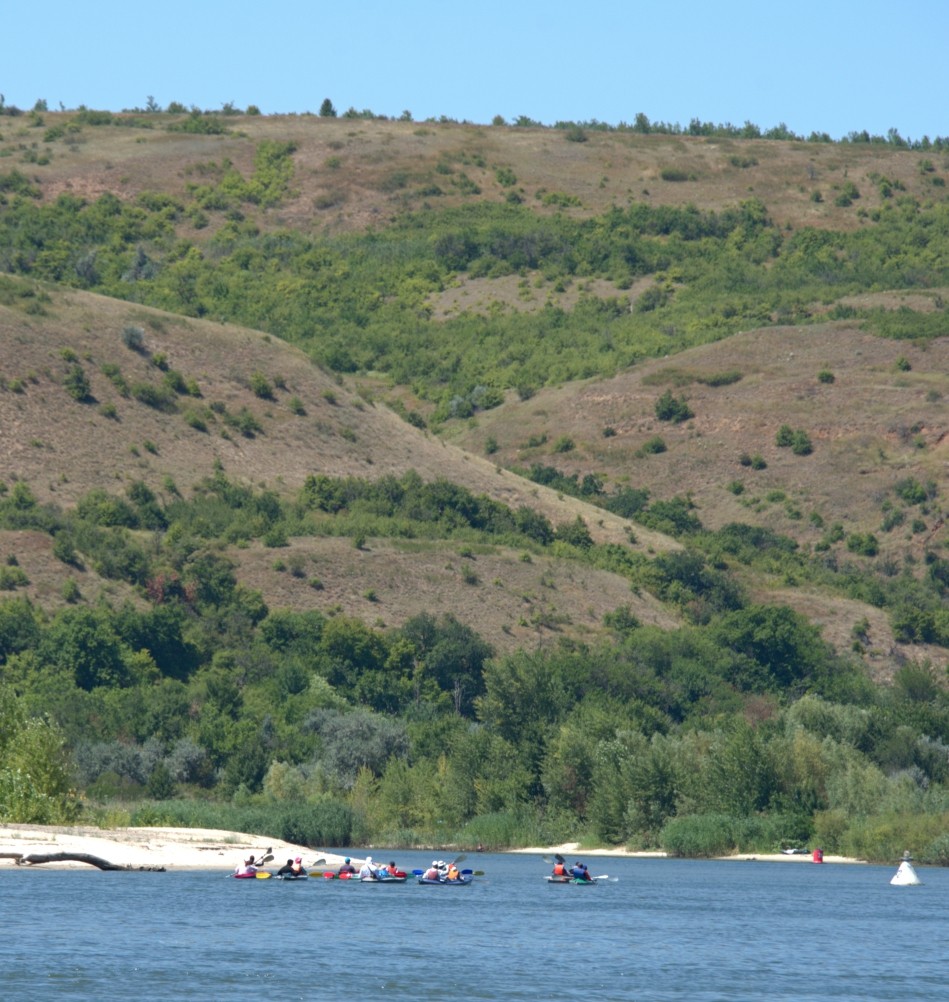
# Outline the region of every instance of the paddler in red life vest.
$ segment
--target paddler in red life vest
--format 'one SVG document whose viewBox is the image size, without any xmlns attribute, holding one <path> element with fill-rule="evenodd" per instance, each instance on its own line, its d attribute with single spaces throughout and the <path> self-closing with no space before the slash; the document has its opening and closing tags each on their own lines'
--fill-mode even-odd
<svg viewBox="0 0 949 1002">
<path fill-rule="evenodd" d="M 567 877 L 570 875 L 564 860 L 560 857 L 556 862 L 553 868 L 552 875 L 556 877 Z"/>
<path fill-rule="evenodd" d="M 812 858 L 814 863 L 823 863 L 823 849 L 819 847 L 814 849 Z"/>
</svg>

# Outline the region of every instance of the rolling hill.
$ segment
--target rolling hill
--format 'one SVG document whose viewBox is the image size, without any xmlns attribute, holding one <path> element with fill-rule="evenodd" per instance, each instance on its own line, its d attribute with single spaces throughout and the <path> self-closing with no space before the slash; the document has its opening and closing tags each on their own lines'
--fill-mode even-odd
<svg viewBox="0 0 949 1002">
<path fill-rule="evenodd" d="M 508 388 L 500 406 L 442 425 L 437 434 L 404 421 L 393 408 L 410 407 L 430 418 L 433 406 L 420 395 L 376 372 L 329 373 L 279 336 L 211 318 L 180 315 L 27 278 L 9 278 L 0 295 L 0 480 L 24 480 L 41 500 L 71 507 L 93 488 L 119 494 L 140 480 L 164 497 L 188 491 L 217 468 L 238 481 L 292 496 L 310 474 L 372 478 L 414 470 L 426 480 L 442 477 L 513 507 L 530 506 L 558 525 L 581 517 L 596 541 L 628 545 L 646 556 L 679 548 L 675 540 L 518 474 L 539 463 L 579 477 L 595 473 L 608 490 L 629 486 L 658 499 L 689 497 L 705 529 L 741 522 L 768 528 L 813 551 L 832 527 L 880 538 L 878 561 L 897 573 L 947 545 L 944 525 L 949 342 L 945 337 L 888 341 L 831 312 L 832 305 L 943 313 L 946 289 L 878 289 L 812 304 L 817 322 L 763 326 L 635 365 L 612 376 L 544 386 L 525 399 Z M 250 177 L 262 141 L 292 147 L 293 178 L 282 198 L 242 204 L 241 223 L 264 234 L 291 231 L 322 239 L 383 230 L 403 213 L 516 199 L 541 215 L 587 218 L 633 202 L 721 211 L 752 197 L 762 202 L 778 230 L 818 227 L 842 233 L 860 230 L 889 198 L 882 183 L 918 201 L 943 199 L 939 157 L 883 146 L 586 131 L 569 142 L 562 130 L 302 117 L 225 116 L 211 133 L 167 131 L 162 116 L 104 116 L 99 125 L 72 114 L 47 114 L 2 122 L 0 150 L 45 206 L 64 196 L 95 201 L 106 194 L 126 203 L 155 192 L 187 202 L 201 184 L 219 183 L 233 170 Z M 307 572 L 287 574 L 288 553 L 256 545 L 230 549 L 241 579 L 274 607 L 335 609 L 379 625 L 397 625 L 421 610 L 453 612 L 501 650 L 602 634 L 604 614 L 627 604 L 642 623 L 672 627 L 679 613 L 613 574 L 491 546 L 468 556 L 476 571 L 465 580 L 458 544 L 370 540 L 364 549 L 328 536 L 289 541 Z M 883 611 L 800 582 L 736 567 L 751 595 L 805 611 L 840 652 L 850 649 L 855 622 L 870 623 L 864 657 L 877 678 L 886 679 L 906 659 L 948 663 L 942 647 L 897 643 Z M 435 320 L 469 312 L 528 313 L 550 303 L 569 312 L 581 294 L 605 299 L 625 294 L 631 309 L 652 278 L 622 290 L 600 278 L 537 289 L 537 270 L 509 276 L 458 277 L 425 302 Z M 50 608 L 59 604 L 63 566 L 52 557 L 50 539 L 31 533 L 0 532 L 0 554 L 15 554 L 30 583 L 22 591 Z M 886 533 L 879 529 L 905 481 L 936 485 L 933 498 Z M 178 218 L 176 235 L 204 248 L 228 225 L 226 212 Z M 78 578 L 83 601 L 133 593 L 86 570 Z M 666 390 L 687 402 L 693 416 L 679 423 L 659 420 L 655 402 Z M 781 427 L 806 430 L 812 449 L 806 456 L 775 444 Z M 145 388 L 161 386 L 170 370 L 183 385 L 167 408 Z M 833 197 L 850 183 L 861 190 L 860 212 Z M 81 400 L 68 391 L 78 366 L 89 385 Z M 646 449 L 658 436 L 664 451 Z"/>
</svg>

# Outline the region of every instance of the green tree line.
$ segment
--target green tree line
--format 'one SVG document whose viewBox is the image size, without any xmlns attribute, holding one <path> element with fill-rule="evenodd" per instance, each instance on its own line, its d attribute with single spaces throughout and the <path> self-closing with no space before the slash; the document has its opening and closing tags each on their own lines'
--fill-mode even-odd
<svg viewBox="0 0 949 1002">
<path fill-rule="evenodd" d="M 148 802 L 133 816 L 142 823 L 207 823 L 215 802 L 224 816 L 316 844 L 347 844 L 354 840 L 505 844 L 576 836 L 690 854 L 823 843 L 824 848 L 884 859 L 906 848 L 936 862 L 949 855 L 940 831 L 949 810 L 949 698 L 928 665 L 906 665 L 890 690 L 872 685 L 861 662 L 834 653 L 808 621 L 788 608 L 751 603 L 726 570 L 729 560 L 807 563 L 792 545 L 759 529 L 692 534 L 688 550 L 646 560 L 621 547 L 598 547 L 568 531 L 441 482 L 425 483 L 415 475 L 369 481 L 312 477 L 292 502 L 233 484 L 218 472 L 190 499 L 162 500 L 138 484 L 123 499 L 92 492 L 70 514 L 37 504 L 21 481 L 0 502 L 2 525 L 50 532 L 63 565 L 87 563 L 136 584 L 141 603 L 71 605 L 51 614 L 14 595 L 0 603 L 0 707 L 4 715 L 0 799 L 5 818 L 60 821 L 120 800 Z M 311 519 L 336 531 L 435 532 L 441 538 L 494 539 L 606 565 L 683 610 L 687 624 L 670 632 L 642 626 L 622 608 L 608 617 L 612 640 L 501 654 L 453 616 L 417 615 L 397 629 L 374 628 L 339 614 L 274 610 L 238 583 L 219 543 L 262 538 L 280 522 L 290 531 Z"/>
</svg>

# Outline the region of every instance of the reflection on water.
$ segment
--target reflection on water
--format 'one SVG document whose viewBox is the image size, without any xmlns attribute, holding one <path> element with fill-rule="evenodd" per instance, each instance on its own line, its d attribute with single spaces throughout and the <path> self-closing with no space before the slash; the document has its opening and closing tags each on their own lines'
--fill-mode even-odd
<svg viewBox="0 0 949 1002">
<path fill-rule="evenodd" d="M 327 999 L 670 1000 L 929 1000 L 946 996 L 942 965 L 943 943 L 949 927 L 949 871 L 920 869 L 921 887 L 891 887 L 894 868 L 793 862 L 715 862 L 595 858 L 591 872 L 610 876 L 593 887 L 547 885 L 547 866 L 538 857 L 478 854 L 464 864 L 486 871 L 470 888 L 362 884 L 314 879 L 306 882 L 236 881 L 217 873 L 107 873 L 0 869 L 0 897 L 7 926 L 0 942 L 0 995 L 17 1000 Z M 407 869 L 427 865 L 431 855 L 385 852 Z"/>
</svg>

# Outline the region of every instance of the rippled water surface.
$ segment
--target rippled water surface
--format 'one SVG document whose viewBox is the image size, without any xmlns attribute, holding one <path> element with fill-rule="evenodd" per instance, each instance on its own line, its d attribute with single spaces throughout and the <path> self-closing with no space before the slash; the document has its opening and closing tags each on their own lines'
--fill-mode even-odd
<svg viewBox="0 0 949 1002">
<path fill-rule="evenodd" d="M 213 999 L 586 1000 L 928 1000 L 947 998 L 944 942 L 949 931 L 949 871 L 921 869 L 922 887 L 896 888 L 888 883 L 896 867 L 795 863 L 593 859 L 590 872 L 610 875 L 593 887 L 548 886 L 544 861 L 530 856 L 478 854 L 463 864 L 486 871 L 469 888 L 363 885 L 313 879 L 307 882 L 237 881 L 216 873 L 114 873 L 2 869 L 0 879 L 4 931 L 0 941 L 0 998 L 23 1000 Z M 431 858 L 403 852 L 394 856 L 405 869 L 426 865 Z"/>
</svg>

